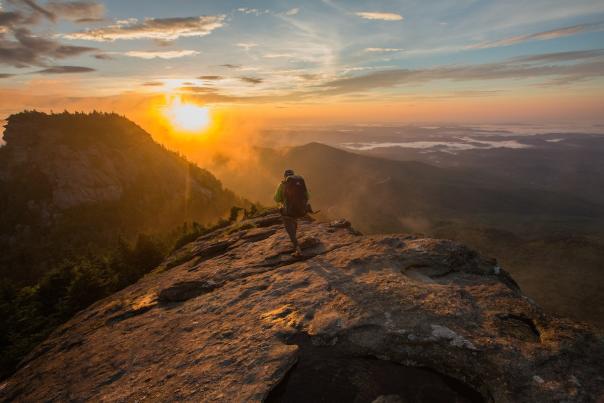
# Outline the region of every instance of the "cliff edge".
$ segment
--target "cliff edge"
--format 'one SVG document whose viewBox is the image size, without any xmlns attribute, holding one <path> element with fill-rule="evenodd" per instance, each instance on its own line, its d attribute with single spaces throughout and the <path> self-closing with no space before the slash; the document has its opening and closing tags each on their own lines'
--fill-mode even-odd
<svg viewBox="0 0 604 403">
<path fill-rule="evenodd" d="M 344 221 L 332 223 L 303 222 L 300 226 L 304 257 L 297 260 L 291 257 L 291 246 L 276 214 L 264 215 L 204 236 L 175 252 L 159 268 L 135 284 L 87 308 L 57 330 L 22 362 L 17 373 L 0 386 L 0 401 L 241 401 L 298 402 L 307 401 L 410 402 L 454 401 L 461 402 L 597 402 L 604 398 L 604 341 L 586 326 L 546 314 L 521 292 L 512 278 L 494 262 L 455 242 L 404 235 L 361 236 Z"/>
</svg>

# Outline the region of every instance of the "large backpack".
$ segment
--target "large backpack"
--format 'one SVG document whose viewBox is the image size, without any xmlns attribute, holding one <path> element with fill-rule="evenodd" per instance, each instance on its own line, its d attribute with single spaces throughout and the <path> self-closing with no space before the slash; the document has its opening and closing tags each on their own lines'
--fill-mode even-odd
<svg viewBox="0 0 604 403">
<path fill-rule="evenodd" d="M 304 179 L 296 175 L 286 177 L 283 186 L 283 193 L 285 209 L 285 215 L 287 216 L 299 218 L 305 216 L 307 213 L 307 205 L 308 201 L 307 194 L 307 190 Z"/>
</svg>

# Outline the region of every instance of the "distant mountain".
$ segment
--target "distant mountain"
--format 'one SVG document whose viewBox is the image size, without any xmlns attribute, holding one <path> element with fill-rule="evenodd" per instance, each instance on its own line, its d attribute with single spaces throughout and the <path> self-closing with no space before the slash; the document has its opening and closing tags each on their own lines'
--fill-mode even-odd
<svg viewBox="0 0 604 403">
<path fill-rule="evenodd" d="M 421 162 L 409 161 L 397 161 L 356 154 L 318 143 L 311 143 L 282 151 L 265 148 L 258 150 L 257 166 L 254 175 L 248 175 L 249 169 L 238 169 L 241 173 L 225 171 L 212 167 L 227 184 L 234 186 L 245 196 L 258 199 L 262 202 L 268 203 L 284 169 L 291 168 L 300 172 L 306 179 L 311 190 L 313 202 L 320 208 L 334 214 L 351 217 L 362 231 L 421 231 L 443 221 L 462 221 L 480 224 L 494 224 L 512 228 L 519 222 L 532 222 L 536 225 L 554 225 L 563 219 L 590 222 L 604 218 L 604 205 L 584 200 L 580 196 L 522 186 L 515 183 L 484 172 L 461 168 L 441 168 Z M 258 181 L 258 173 L 268 173 Z"/>
<path fill-rule="evenodd" d="M 400 146 L 382 146 L 359 152 L 365 155 L 404 161 L 419 161 L 443 168 L 455 167 L 487 172 L 500 180 L 512 181 L 522 185 L 552 191 L 573 193 L 584 199 L 604 203 L 604 189 L 602 185 L 604 174 L 604 134 L 559 133 L 529 135 L 507 135 L 503 137 L 483 137 L 478 141 L 489 142 L 493 145 L 515 142 L 519 147 L 512 148 L 488 146 L 460 151 L 443 150 L 433 146 L 430 150 L 410 147 Z M 444 137 L 433 141 L 439 140 L 444 144 L 457 140 Z"/>
<path fill-rule="evenodd" d="M 234 164 L 225 164 L 210 168 L 228 185 L 234 187 L 246 197 L 268 204 L 285 168 L 292 168 L 307 179 L 313 207 L 329 218 L 348 217 L 364 233 L 402 232 L 416 232 L 458 240 L 498 257 L 519 281 L 524 290 L 548 309 L 604 326 L 604 309 L 601 303 L 604 280 L 601 264 L 604 259 L 604 207 L 596 201 L 586 200 L 581 194 L 543 189 L 483 170 L 466 167 L 438 167 L 418 161 L 398 161 L 358 154 L 317 143 L 282 150 L 259 149 L 253 168 L 239 166 L 236 171 L 223 168 Z"/>
<path fill-rule="evenodd" d="M 47 266 L 71 253 L 100 250 L 120 236 L 128 240 L 139 233 L 155 233 L 172 229 L 186 221 L 210 223 L 227 214 L 232 205 L 241 205 L 243 201 L 224 188 L 214 176 L 153 141 L 150 135 L 132 122 L 118 115 L 99 113 L 85 114 L 25 112 L 9 116 L 4 135 L 6 145 L 0 148 L 0 251 L 0 277 L 8 277 L 20 283 L 36 281 Z"/>
</svg>

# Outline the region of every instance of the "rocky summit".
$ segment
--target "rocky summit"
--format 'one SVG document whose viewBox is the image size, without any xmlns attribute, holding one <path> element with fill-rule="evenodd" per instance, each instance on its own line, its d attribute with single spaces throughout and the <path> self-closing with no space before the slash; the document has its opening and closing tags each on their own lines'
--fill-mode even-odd
<svg viewBox="0 0 604 403">
<path fill-rule="evenodd" d="M 596 402 L 604 400 L 604 341 L 584 325 L 549 315 L 523 294 L 514 281 L 497 263 L 455 242 L 410 235 L 360 235 L 345 220 L 331 223 L 301 222 L 300 229 L 304 257 L 293 259 L 291 245 L 276 213 L 244 221 L 204 236 L 176 251 L 159 268 L 133 285 L 89 307 L 53 333 L 22 362 L 16 374 L 0 385 L 1 401 L 92 401 L 131 402 L 135 401 L 398 402 Z"/>
</svg>

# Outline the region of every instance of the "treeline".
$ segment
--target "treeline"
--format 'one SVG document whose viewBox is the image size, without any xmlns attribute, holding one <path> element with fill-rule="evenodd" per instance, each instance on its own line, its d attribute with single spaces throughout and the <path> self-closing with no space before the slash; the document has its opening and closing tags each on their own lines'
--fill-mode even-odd
<svg viewBox="0 0 604 403">
<path fill-rule="evenodd" d="M 93 303 L 133 283 L 158 266 L 169 253 L 205 234 L 227 226 L 243 218 L 251 217 L 257 214 L 258 210 L 253 204 L 249 210 L 233 207 L 228 218 L 219 220 L 214 226 L 206 227 L 196 222 L 184 224 L 170 233 L 160 236 L 139 235 L 135 242 L 130 243 L 122 239 L 118 241 L 116 246 L 102 255 L 92 253 L 66 259 L 46 272 L 35 286 L 18 287 L 8 279 L 0 279 L 0 370 L 0 379 L 10 376 L 15 370 L 18 364 L 35 346 L 46 338 L 55 328 L 69 319 L 76 313 Z"/>
<path fill-rule="evenodd" d="M 42 137 L 56 139 L 62 143 L 78 150 L 83 146 L 101 142 L 109 146 L 124 145 L 135 143 L 144 144 L 151 139 L 150 135 L 139 126 L 125 117 L 113 112 L 73 112 L 47 113 L 34 110 L 27 110 L 9 116 L 6 120 L 5 140 L 8 145 L 15 142 L 15 137 L 37 138 Z"/>
<path fill-rule="evenodd" d="M 44 119 L 52 117 L 54 119 L 63 117 L 64 118 L 71 121 L 75 117 L 96 117 L 113 118 L 127 120 L 126 115 L 121 115 L 114 112 L 105 112 L 93 110 L 92 112 L 87 112 L 79 111 L 71 112 L 65 111 L 56 113 L 52 111 L 49 113 L 42 112 L 35 110 L 26 110 L 10 115 L 6 121 L 10 123 L 24 120 L 29 123 L 34 122 L 38 119 Z"/>
</svg>

